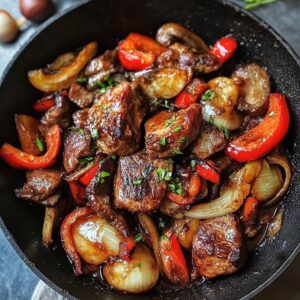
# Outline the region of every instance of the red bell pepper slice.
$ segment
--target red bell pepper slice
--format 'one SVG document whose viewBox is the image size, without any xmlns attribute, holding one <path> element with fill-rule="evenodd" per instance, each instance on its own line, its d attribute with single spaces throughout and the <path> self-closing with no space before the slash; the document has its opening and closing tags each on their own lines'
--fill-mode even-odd
<svg viewBox="0 0 300 300">
<path fill-rule="evenodd" d="M 62 223 L 60 230 L 61 239 L 63 247 L 72 264 L 74 271 L 74 272 L 77 276 L 82 275 L 83 271 L 82 270 L 82 265 L 80 257 L 75 247 L 72 235 L 72 225 L 76 222 L 78 218 L 85 216 L 87 216 L 93 213 L 91 209 L 87 207 L 82 207 L 84 208 L 78 208 L 74 210 L 66 216 Z"/>
<path fill-rule="evenodd" d="M 216 184 L 219 184 L 220 180 L 220 176 L 218 172 L 215 168 L 214 163 L 210 161 L 197 161 L 196 168 L 197 171 L 200 176 L 207 180 Z"/>
<path fill-rule="evenodd" d="M 153 65 L 154 61 L 160 54 L 167 49 L 163 47 L 150 37 L 135 33 L 130 33 L 119 45 L 119 49 L 118 53 L 119 59 L 122 65 L 128 70 L 134 71 L 138 71 L 143 70 Z"/>
<path fill-rule="evenodd" d="M 168 191 L 166 194 L 167 198 L 176 203 L 180 205 L 186 205 L 190 204 L 194 202 L 195 198 L 199 193 L 201 188 L 201 179 L 197 176 L 193 174 L 191 177 L 190 177 L 188 185 L 189 184 L 187 192 L 188 194 L 188 196 L 182 195 L 183 194 L 178 194 L 174 192 Z"/>
<path fill-rule="evenodd" d="M 51 166 L 56 162 L 59 152 L 61 145 L 61 133 L 60 129 L 58 125 L 52 125 L 48 131 L 45 138 L 47 147 L 47 151 L 44 155 L 40 156 L 36 156 L 28 154 L 21 150 L 7 143 L 3 144 L 0 150 L 0 157 L 9 165 L 14 168 L 18 169 L 33 170 L 43 168 L 47 168 Z"/>
<path fill-rule="evenodd" d="M 160 253 L 164 272 L 170 281 L 175 284 L 187 284 L 189 281 L 189 272 L 186 261 L 179 243 L 175 234 L 173 233 L 169 236 L 168 234 L 161 237 L 160 242 Z"/>
<path fill-rule="evenodd" d="M 222 64 L 223 64 L 232 57 L 236 50 L 238 46 L 238 44 L 236 40 L 232 37 L 223 37 L 216 42 L 210 50 L 209 52 L 217 57 L 221 65 Z"/>
<path fill-rule="evenodd" d="M 127 261 L 131 260 L 130 259 L 130 254 L 135 246 L 135 241 L 133 237 L 128 237 L 125 241 L 121 242 L 119 248 L 119 257 L 124 260 Z"/>
<path fill-rule="evenodd" d="M 91 166 L 92 167 L 88 169 L 85 174 L 80 177 L 79 181 L 86 186 L 90 183 L 97 173 L 99 169 L 99 162 L 98 160 Z"/>
<path fill-rule="evenodd" d="M 85 200 L 85 187 L 83 186 L 79 183 L 75 181 L 71 181 L 70 183 L 69 181 L 69 185 L 72 196 L 75 203 L 80 206 L 85 205 L 86 201 Z"/>
<path fill-rule="evenodd" d="M 44 112 L 51 108 L 52 107 L 56 104 L 55 99 L 53 96 L 48 96 L 39 100 L 33 105 L 33 109 L 38 112 Z"/>
<path fill-rule="evenodd" d="M 190 105 L 194 103 L 196 103 L 199 98 L 208 88 L 207 84 L 202 80 L 197 78 L 194 78 L 186 87 L 183 91 L 178 94 L 175 100 L 175 106 L 179 108 L 186 108 Z"/>
<path fill-rule="evenodd" d="M 255 160 L 261 158 L 276 147 L 284 138 L 289 128 L 290 120 L 290 116 L 285 96 L 278 93 L 270 94 L 269 101 L 269 108 L 267 113 L 262 122 L 239 137 L 230 142 L 225 150 L 226 155 L 239 162 L 246 162 Z"/>
</svg>

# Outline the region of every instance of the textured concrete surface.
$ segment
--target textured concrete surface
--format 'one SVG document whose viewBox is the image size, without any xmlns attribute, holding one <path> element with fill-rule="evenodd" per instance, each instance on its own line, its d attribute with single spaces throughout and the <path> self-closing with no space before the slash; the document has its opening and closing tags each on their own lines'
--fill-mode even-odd
<svg viewBox="0 0 300 300">
<path fill-rule="evenodd" d="M 17 255 L 0 230 L 0 300 L 25 300 L 30 299 L 38 279 Z M 279 0 L 278 2 L 255 10 L 254 12 L 274 27 L 291 45 L 300 56 L 300 37 L 299 30 L 300 0 Z M 269 299 L 277 300 L 286 299 L 300 299 L 299 273 L 300 265 L 300 255 L 283 275 L 279 278 L 268 288 L 255 298 L 256 300 Z M 30 26 L 30 28 L 23 33 L 21 35 L 17 42 L 4 46 L 0 46 L 0 75 L 16 51 L 35 30 L 35 26 Z M 17 1 L 4 0 L 0 0 L 0 9 L 6 9 L 11 12 L 14 16 L 19 17 Z M 80 0 L 57 0 L 58 8 L 60 10 L 74 3 L 80 2 Z M 242 5 L 244 1 L 238 0 L 231 0 L 236 3 Z"/>
</svg>

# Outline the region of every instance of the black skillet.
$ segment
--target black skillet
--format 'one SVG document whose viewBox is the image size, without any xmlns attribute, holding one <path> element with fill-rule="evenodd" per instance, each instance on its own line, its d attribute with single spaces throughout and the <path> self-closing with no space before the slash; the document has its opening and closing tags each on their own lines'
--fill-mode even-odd
<svg viewBox="0 0 300 300">
<path fill-rule="evenodd" d="M 41 95 L 31 87 L 26 78 L 26 70 L 44 66 L 62 52 L 76 48 L 91 40 L 98 40 L 101 51 L 115 46 L 118 41 L 133 31 L 153 35 L 161 24 L 171 21 L 182 23 L 196 32 L 210 44 L 220 37 L 231 33 L 237 38 L 240 44 L 237 55 L 226 67 L 224 73 L 230 72 L 235 65 L 242 62 L 255 61 L 267 67 L 273 81 L 273 90 L 281 92 L 287 95 L 292 116 L 292 123 L 285 143 L 294 166 L 294 176 L 290 191 L 283 201 L 287 209 L 283 227 L 276 239 L 268 242 L 249 257 L 245 268 L 234 275 L 205 282 L 184 290 L 163 291 L 158 289 L 147 295 L 142 295 L 142 299 L 162 298 L 167 299 L 229 299 L 250 298 L 267 286 L 289 265 L 298 252 L 300 240 L 300 222 L 299 179 L 300 159 L 299 155 L 300 131 L 299 123 L 300 99 L 300 61 L 284 40 L 267 25 L 251 14 L 226 1 L 198 0 L 147 0 L 103 0 L 89 2 L 65 13 L 56 16 L 43 25 L 39 31 L 20 51 L 11 63 L 3 77 L 0 92 L 0 141 L 17 142 L 13 113 L 32 113 L 31 105 Z M 41 232 L 43 217 L 43 212 L 40 208 L 15 198 L 13 190 L 24 182 L 24 173 L 12 170 L 0 162 L 0 226 L 17 252 L 34 272 L 49 285 L 65 296 L 83 299 L 134 299 L 138 296 L 121 295 L 110 291 L 102 286 L 97 279 L 93 280 L 89 277 L 76 278 L 67 259 L 60 246 L 54 251 L 48 250 L 41 244 Z"/>
</svg>

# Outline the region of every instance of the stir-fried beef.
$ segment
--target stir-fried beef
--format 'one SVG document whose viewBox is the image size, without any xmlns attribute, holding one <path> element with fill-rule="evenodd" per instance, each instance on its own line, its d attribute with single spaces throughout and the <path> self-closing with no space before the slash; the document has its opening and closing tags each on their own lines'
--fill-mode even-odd
<svg viewBox="0 0 300 300">
<path fill-rule="evenodd" d="M 47 126 L 48 127 L 52 125 L 57 124 L 62 128 L 64 129 L 68 127 L 69 127 L 71 119 L 71 106 L 67 96 L 67 92 L 65 90 L 55 94 L 55 105 L 48 110 L 41 119 L 42 124 Z"/>
<path fill-rule="evenodd" d="M 199 136 L 196 138 L 191 147 L 191 152 L 195 154 L 201 159 L 205 159 L 224 149 L 226 145 L 226 139 L 223 132 L 213 125 L 210 124 L 206 122 L 204 122 L 201 128 Z"/>
<path fill-rule="evenodd" d="M 38 202 L 42 202 L 46 199 L 51 196 L 57 191 L 60 186 L 62 182 L 63 173 L 62 171 L 54 170 L 46 169 L 48 170 L 35 170 L 26 174 L 27 181 L 22 188 L 15 190 L 15 193 L 18 198 L 35 201 Z"/>
<path fill-rule="evenodd" d="M 159 205 L 165 194 L 167 186 L 166 179 L 170 180 L 170 174 L 172 171 L 172 164 L 166 160 L 158 159 L 151 159 L 147 152 L 143 151 L 132 155 L 125 156 L 120 158 L 114 185 L 115 207 L 125 209 L 132 211 L 150 211 L 156 209 Z"/>
<path fill-rule="evenodd" d="M 221 217 L 209 219 L 201 222 L 198 232 L 193 239 L 192 251 L 193 269 L 193 277 L 203 276 L 208 278 L 212 278 L 221 275 L 235 273 L 241 265 L 243 252 L 243 240 L 239 222 L 239 220 L 234 214 L 230 214 Z"/>
<path fill-rule="evenodd" d="M 87 120 L 88 114 L 89 109 L 87 108 L 85 109 L 83 109 L 75 111 L 72 116 L 73 122 L 75 126 L 75 127 L 84 129 Z"/>
<path fill-rule="evenodd" d="M 84 87 L 79 84 L 75 83 L 73 83 L 70 88 L 68 96 L 71 101 L 81 108 L 85 108 L 91 105 L 93 101 L 94 97 L 94 94 L 85 89 Z"/>
<path fill-rule="evenodd" d="M 104 52 L 105 53 L 91 60 L 86 67 L 84 71 L 84 75 L 88 77 L 88 82 L 87 87 L 90 89 L 94 87 L 98 81 L 101 81 L 105 76 L 118 72 L 120 68 L 120 64 L 117 57 L 117 50 L 115 49 L 113 50 L 108 50 Z"/>
<path fill-rule="evenodd" d="M 99 151 L 108 154 L 124 155 L 135 152 L 140 147 L 141 133 L 141 124 L 146 112 L 147 108 L 146 102 L 141 96 L 138 90 L 137 85 L 133 83 L 124 82 L 106 92 L 106 93 L 99 97 L 98 101 L 90 108 L 88 115 L 87 126 L 92 136 L 96 141 Z"/>
<path fill-rule="evenodd" d="M 194 104 L 185 109 L 182 109 L 177 112 L 172 112 L 162 111 L 145 122 L 146 138 L 146 148 L 151 157 L 159 158 L 170 157 L 181 153 L 196 137 L 199 133 L 201 122 L 201 106 L 198 104 Z"/>
<path fill-rule="evenodd" d="M 201 53 L 194 49 L 182 44 L 178 43 L 174 43 L 163 53 L 158 57 L 157 62 L 158 66 L 163 67 L 189 68 L 195 72 L 200 73 L 209 73 L 218 69 L 219 65 L 218 59 L 214 55 L 207 52 Z"/>
<path fill-rule="evenodd" d="M 83 130 L 81 130 L 78 128 L 74 128 L 74 129 L 69 131 L 66 136 L 64 143 L 63 162 L 64 167 L 67 173 L 74 171 L 78 163 L 78 158 L 83 157 L 87 156 L 91 154 L 90 143 L 91 145 L 91 140 L 90 135 L 86 134 Z"/>
</svg>

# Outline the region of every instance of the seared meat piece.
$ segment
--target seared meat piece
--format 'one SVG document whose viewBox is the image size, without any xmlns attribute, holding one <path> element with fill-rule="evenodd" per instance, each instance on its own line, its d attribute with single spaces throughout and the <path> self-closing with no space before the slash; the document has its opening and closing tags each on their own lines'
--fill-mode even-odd
<svg viewBox="0 0 300 300">
<path fill-rule="evenodd" d="M 158 67 L 166 67 L 170 68 L 174 67 L 186 69 L 190 69 L 198 73 L 209 73 L 216 70 L 220 67 L 218 60 L 214 55 L 207 52 L 201 53 L 194 49 L 182 44 L 178 43 L 174 43 L 164 52 L 158 57 L 157 61 Z"/>
<path fill-rule="evenodd" d="M 74 171 L 78 163 L 78 158 L 83 157 L 87 156 L 91 154 L 90 143 L 91 145 L 91 140 L 90 136 L 83 131 L 78 128 L 74 128 L 74 130 L 69 131 L 66 136 L 64 143 L 63 162 L 64 167 L 67 173 Z"/>
<path fill-rule="evenodd" d="M 108 154 L 124 155 L 135 152 L 140 147 L 141 133 L 141 124 L 147 109 L 146 101 L 141 97 L 136 84 L 134 83 L 123 82 L 113 88 L 108 90 L 105 94 L 101 95 L 96 103 L 89 110 L 87 122 L 87 126 L 93 138 L 97 139 L 96 143 L 100 152 Z"/>
<path fill-rule="evenodd" d="M 84 129 L 87 120 L 88 114 L 89 109 L 87 107 L 86 109 L 78 110 L 74 112 L 72 116 L 75 127 Z"/>
<path fill-rule="evenodd" d="M 31 172 L 27 172 L 26 177 L 27 181 L 22 188 L 15 190 L 15 193 L 18 198 L 20 198 L 37 202 L 42 202 L 55 193 L 60 186 L 62 182 L 63 176 L 63 172 L 58 170 L 49 170 L 51 169 L 44 170 L 35 170 Z M 55 203 L 50 203 L 53 204 Z"/>
<path fill-rule="evenodd" d="M 93 101 L 94 97 L 94 94 L 85 89 L 84 87 L 79 84 L 75 83 L 73 83 L 70 88 L 68 96 L 71 101 L 81 108 L 85 108 L 91 105 Z"/>
<path fill-rule="evenodd" d="M 185 205 L 187 206 L 181 205 L 180 205 L 166 198 L 164 198 L 159 207 L 159 209 L 163 214 L 173 218 L 176 218 L 176 216 L 179 216 L 184 217 L 183 212 L 187 210 L 190 205 Z"/>
<path fill-rule="evenodd" d="M 114 184 L 114 197 L 115 195 L 114 203 L 117 208 L 126 209 L 130 211 L 150 211 L 156 209 L 159 205 L 165 194 L 167 186 L 166 180 L 170 180 L 173 165 L 166 160 L 158 159 L 151 159 L 146 151 L 141 151 L 141 152 L 123 157 L 120 158 Z"/>
<path fill-rule="evenodd" d="M 118 60 L 117 54 L 117 50 L 116 49 L 112 50 L 108 50 L 104 52 L 105 53 L 91 60 L 86 67 L 84 71 L 84 75 L 88 77 L 88 82 L 87 87 L 90 89 L 94 87 L 97 82 L 97 81 L 101 81 L 104 77 L 110 74 L 118 72 L 120 68 L 120 64 Z"/>
<path fill-rule="evenodd" d="M 201 117 L 201 106 L 198 104 L 191 104 L 188 108 L 179 110 L 178 112 L 172 112 L 162 111 L 145 122 L 146 137 L 145 138 L 146 148 L 151 157 L 158 158 L 170 157 L 180 153 L 183 150 L 196 138 L 199 133 L 202 118 Z"/>
<path fill-rule="evenodd" d="M 194 279 L 200 276 L 204 276 L 208 278 L 213 278 L 220 275 L 230 274 L 236 272 L 241 265 L 244 252 L 243 245 L 243 239 L 239 222 L 239 219 L 234 214 L 229 214 L 224 216 L 210 219 L 201 222 L 198 232 L 193 239 L 192 252 L 193 272 L 192 277 Z"/>
<path fill-rule="evenodd" d="M 201 159 L 205 159 L 211 156 L 225 148 L 226 144 L 226 139 L 223 132 L 213 125 L 210 124 L 206 122 L 204 122 L 201 127 L 200 134 L 191 145 L 191 152 L 198 156 Z"/>
<path fill-rule="evenodd" d="M 71 118 L 71 106 L 69 101 L 67 97 L 67 91 L 64 90 L 60 92 L 55 94 L 55 106 L 51 107 L 44 115 L 41 119 L 41 123 L 46 126 L 49 127 L 52 125 L 57 124 L 63 129 L 67 128 L 70 124 Z"/>
<path fill-rule="evenodd" d="M 240 127 L 241 132 L 249 131 L 251 129 L 259 125 L 261 122 L 263 118 L 261 117 L 253 117 L 249 115 L 246 115 L 244 119 L 241 128 Z"/>
</svg>

